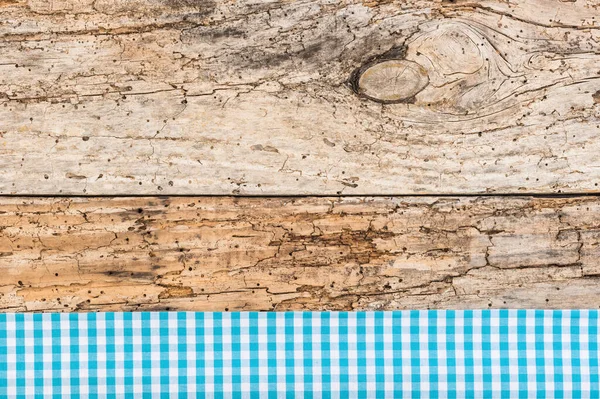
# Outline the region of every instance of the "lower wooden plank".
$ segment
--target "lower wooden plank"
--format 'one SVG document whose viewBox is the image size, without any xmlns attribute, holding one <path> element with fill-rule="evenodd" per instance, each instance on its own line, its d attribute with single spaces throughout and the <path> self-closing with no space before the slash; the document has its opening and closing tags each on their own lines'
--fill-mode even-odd
<svg viewBox="0 0 600 399">
<path fill-rule="evenodd" d="M 475 307 L 598 308 L 600 301 L 600 197 L 557 198 L 509 197 L 299 198 L 169 197 L 119 198 L 41 198 L 7 197 L 0 199 L 0 308 L 5 311 L 178 310 L 400 309 L 409 308 L 454 308 Z"/>
</svg>

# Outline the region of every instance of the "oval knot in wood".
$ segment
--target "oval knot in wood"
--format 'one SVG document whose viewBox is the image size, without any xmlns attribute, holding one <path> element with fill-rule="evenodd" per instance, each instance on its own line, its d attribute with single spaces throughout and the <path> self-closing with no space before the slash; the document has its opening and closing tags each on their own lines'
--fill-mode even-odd
<svg viewBox="0 0 600 399">
<path fill-rule="evenodd" d="M 360 75 L 358 81 L 358 93 L 368 98 L 375 101 L 387 103 L 402 102 L 410 99 L 426 87 L 429 82 L 428 74 L 422 66 L 414 62 L 406 60 L 387 60 L 372 65 L 366 68 Z"/>
</svg>

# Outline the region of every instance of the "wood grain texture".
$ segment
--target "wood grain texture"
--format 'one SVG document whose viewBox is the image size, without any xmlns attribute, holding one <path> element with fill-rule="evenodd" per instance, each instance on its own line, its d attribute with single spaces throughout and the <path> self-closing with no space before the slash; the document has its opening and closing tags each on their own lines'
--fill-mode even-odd
<svg viewBox="0 0 600 399">
<path fill-rule="evenodd" d="M 329 0 L 276 1 L 112 0 L 0 0 L 0 194 L 249 194 L 361 194 L 598 192 L 600 177 L 600 8 L 596 0 L 439 1 Z M 369 71 L 364 68 L 392 58 L 396 62 Z"/>
<path fill-rule="evenodd" d="M 374 309 L 491 307 L 534 308 L 600 307 L 600 198 L 591 197 L 567 198 L 498 197 L 446 198 L 262 198 L 200 197 L 168 198 L 137 198 L 2 198 L 0 217 L 0 308 L 5 311 L 68 311 L 170 309 L 204 310 Z"/>
</svg>

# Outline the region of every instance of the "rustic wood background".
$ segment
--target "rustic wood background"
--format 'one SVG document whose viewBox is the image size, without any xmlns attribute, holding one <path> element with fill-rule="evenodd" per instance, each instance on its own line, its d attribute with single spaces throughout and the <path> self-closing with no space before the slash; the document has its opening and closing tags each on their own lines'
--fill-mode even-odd
<svg viewBox="0 0 600 399">
<path fill-rule="evenodd" d="M 0 0 L 0 311 L 377 309 L 493 307 L 530 308 L 600 307 L 600 3 L 596 0 L 403 0 Z"/>
</svg>

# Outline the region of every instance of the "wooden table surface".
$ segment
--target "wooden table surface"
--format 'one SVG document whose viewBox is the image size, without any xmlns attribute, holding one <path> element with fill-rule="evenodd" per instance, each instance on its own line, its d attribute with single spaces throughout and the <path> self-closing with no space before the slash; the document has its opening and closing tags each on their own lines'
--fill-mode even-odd
<svg viewBox="0 0 600 399">
<path fill-rule="evenodd" d="M 193 310 L 309 310 L 439 308 L 596 308 L 600 306 L 600 7 L 597 0 L 434 0 L 278 0 L 0 0 L 0 311 Z"/>
</svg>

